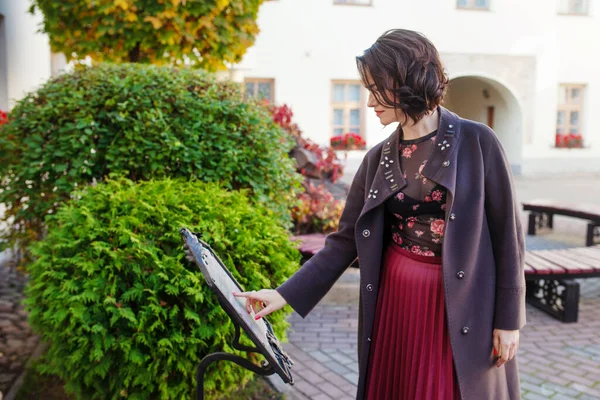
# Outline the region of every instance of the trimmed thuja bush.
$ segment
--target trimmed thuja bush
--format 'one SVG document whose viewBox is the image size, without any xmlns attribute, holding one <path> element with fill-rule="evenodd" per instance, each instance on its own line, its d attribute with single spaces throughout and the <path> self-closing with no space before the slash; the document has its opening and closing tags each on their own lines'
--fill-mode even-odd
<svg viewBox="0 0 600 400">
<path fill-rule="evenodd" d="M 32 326 L 50 345 L 41 368 L 43 372 L 56 374 L 66 381 L 66 389 L 81 399 L 192 399 L 195 394 L 195 371 L 200 359 L 212 351 L 238 352 L 229 346 L 233 338 L 233 325 L 206 284 L 197 267 L 185 259 L 179 229 L 183 226 L 200 233 L 245 288 L 276 287 L 297 269 L 300 257 L 274 212 L 261 205 L 251 205 L 244 192 L 231 192 L 215 184 L 171 179 L 134 183 L 120 178 L 75 192 L 76 197 L 47 218 L 48 234 L 31 248 L 36 260 L 29 267 L 30 278 L 26 302 Z M 251 373 L 231 363 L 221 362 L 209 369 L 205 387 L 212 397 L 224 396 L 250 379 Z M 269 316 L 277 334 L 282 338 L 286 327 L 284 311 Z"/>
<path fill-rule="evenodd" d="M 0 129 L 0 202 L 8 207 L 4 219 L 10 226 L 6 244 L 12 245 L 19 241 L 22 248 L 44 235 L 43 221 L 45 216 L 56 211 L 76 187 L 103 180 L 109 176 L 122 176 L 135 181 L 167 177 L 195 178 L 209 182 L 219 182 L 229 189 L 249 189 L 248 195 L 253 202 L 261 202 L 281 215 L 284 224 L 289 222 L 289 213 L 300 179 L 288 154 L 295 142 L 273 121 L 268 108 L 244 97 L 238 84 L 216 81 L 212 75 L 200 71 L 135 64 L 101 64 L 94 67 L 82 68 L 49 81 L 35 92 L 30 93 L 15 105 L 6 124 Z"/>
</svg>

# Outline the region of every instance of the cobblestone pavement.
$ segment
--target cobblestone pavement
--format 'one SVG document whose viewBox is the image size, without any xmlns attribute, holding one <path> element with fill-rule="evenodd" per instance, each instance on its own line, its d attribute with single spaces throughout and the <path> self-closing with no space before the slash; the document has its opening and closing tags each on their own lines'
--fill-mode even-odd
<svg viewBox="0 0 600 400">
<path fill-rule="evenodd" d="M 24 366 L 38 343 L 38 337 L 33 334 L 27 322 L 27 314 L 20 303 L 23 298 L 23 289 L 26 282 L 22 275 L 13 268 L 9 268 L 6 264 L 7 255 L 0 253 L 0 398 L 7 393 L 22 371 Z"/>
</svg>

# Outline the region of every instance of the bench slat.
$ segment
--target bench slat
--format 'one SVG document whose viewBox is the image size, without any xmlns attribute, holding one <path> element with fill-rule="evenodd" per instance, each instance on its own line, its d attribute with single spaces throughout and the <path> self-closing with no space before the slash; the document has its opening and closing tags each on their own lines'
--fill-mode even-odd
<svg viewBox="0 0 600 400">
<path fill-rule="evenodd" d="M 600 251 L 587 251 L 582 248 L 575 248 L 573 249 L 563 250 L 565 256 L 573 257 L 574 259 L 579 260 L 593 267 L 600 272 Z"/>
<path fill-rule="evenodd" d="M 578 264 L 574 264 L 570 262 L 572 260 L 567 260 L 563 259 L 557 254 L 550 250 L 539 250 L 530 252 L 549 262 L 559 266 L 565 269 L 565 273 L 572 274 L 577 274 L 587 272 L 588 268 L 581 268 Z M 590 272 L 594 270 L 592 269 Z"/>
<path fill-rule="evenodd" d="M 570 249 L 570 250 L 574 251 L 579 254 L 586 256 L 588 258 L 600 263 L 600 249 L 597 249 L 593 247 L 580 247 L 582 248 Z"/>
<path fill-rule="evenodd" d="M 596 268 L 579 258 L 574 258 L 575 256 L 573 253 L 565 255 L 563 252 L 566 250 L 548 250 L 547 258 L 551 258 L 557 263 L 559 263 L 566 268 L 571 269 L 580 273 L 586 273 L 595 272 Z"/>
<path fill-rule="evenodd" d="M 562 274 L 569 273 L 566 269 L 552 263 L 529 251 L 527 251 L 525 255 L 525 263 L 533 268 L 537 274 Z"/>
<path fill-rule="evenodd" d="M 536 272 L 536 270 L 534 268 L 527 264 L 524 265 L 524 270 L 525 274 L 535 274 Z"/>
</svg>

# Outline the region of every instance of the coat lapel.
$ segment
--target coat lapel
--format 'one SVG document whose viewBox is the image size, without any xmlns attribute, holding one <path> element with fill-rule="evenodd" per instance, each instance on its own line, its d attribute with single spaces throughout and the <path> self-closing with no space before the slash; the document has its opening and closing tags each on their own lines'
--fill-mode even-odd
<svg viewBox="0 0 600 400">
<path fill-rule="evenodd" d="M 460 120 L 458 116 L 439 105 L 440 120 L 434 146 L 422 173 L 427 178 L 443 186 L 454 195 L 456 184 L 456 154 L 457 142 L 460 131 Z M 365 204 L 359 218 L 373 209 L 381 205 L 390 197 L 405 187 L 407 183 L 403 176 L 399 156 L 399 149 L 401 132 L 399 127 L 383 144 L 378 167 L 371 185 L 366 194 Z"/>
</svg>

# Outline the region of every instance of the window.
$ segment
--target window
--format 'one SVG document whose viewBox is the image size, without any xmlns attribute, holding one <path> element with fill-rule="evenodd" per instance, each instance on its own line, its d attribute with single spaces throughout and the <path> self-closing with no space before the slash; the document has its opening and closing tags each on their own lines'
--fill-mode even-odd
<svg viewBox="0 0 600 400">
<path fill-rule="evenodd" d="M 462 9 L 487 10 L 489 10 L 489 1 L 491 0 L 457 0 L 457 8 Z"/>
<path fill-rule="evenodd" d="M 245 78 L 245 91 L 246 95 L 266 100 L 273 103 L 275 99 L 274 92 L 274 79 L 254 78 Z"/>
<path fill-rule="evenodd" d="M 568 84 L 561 84 L 558 90 L 558 99 L 556 123 L 556 146 L 559 147 L 581 147 L 582 138 L 581 135 L 583 109 L 584 85 Z M 580 145 L 573 146 L 573 141 L 575 141 Z"/>
<path fill-rule="evenodd" d="M 371 6 L 372 4 L 372 0 L 334 0 L 334 4 L 351 5 L 358 5 Z"/>
<path fill-rule="evenodd" d="M 357 81 L 334 81 L 332 85 L 332 135 L 336 136 L 351 132 L 364 137 L 363 125 L 364 119 L 364 94 L 361 83 Z"/>
<path fill-rule="evenodd" d="M 589 0 L 560 0 L 560 6 L 559 13 L 563 14 L 576 15 L 588 15 Z"/>
</svg>

